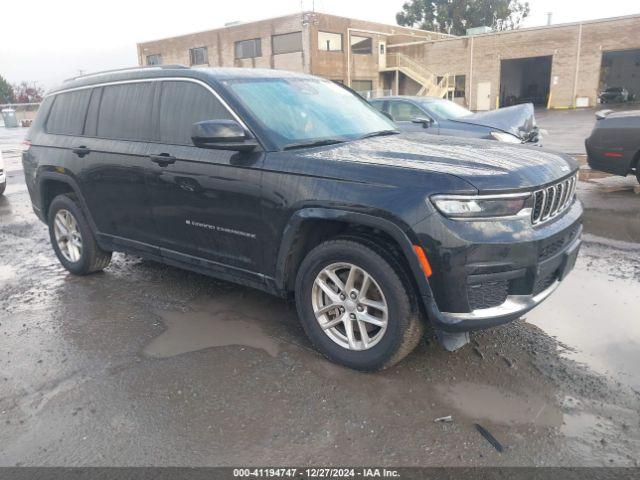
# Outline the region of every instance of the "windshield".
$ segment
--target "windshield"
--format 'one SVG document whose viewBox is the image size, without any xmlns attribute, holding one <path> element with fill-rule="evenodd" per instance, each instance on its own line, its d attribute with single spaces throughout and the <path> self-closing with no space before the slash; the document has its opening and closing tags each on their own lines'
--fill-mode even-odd
<svg viewBox="0 0 640 480">
<path fill-rule="evenodd" d="M 435 116 L 445 119 L 452 120 L 472 115 L 471 111 L 455 103 L 448 100 L 435 100 L 437 101 L 422 102 L 423 107 L 433 114 Z"/>
<path fill-rule="evenodd" d="M 326 141 L 333 143 L 355 139 L 382 131 L 394 130 L 395 126 L 390 120 L 354 94 L 330 81 L 312 78 L 252 78 L 226 81 L 226 85 L 271 135 L 276 144 L 282 149 L 292 145 Z"/>
</svg>

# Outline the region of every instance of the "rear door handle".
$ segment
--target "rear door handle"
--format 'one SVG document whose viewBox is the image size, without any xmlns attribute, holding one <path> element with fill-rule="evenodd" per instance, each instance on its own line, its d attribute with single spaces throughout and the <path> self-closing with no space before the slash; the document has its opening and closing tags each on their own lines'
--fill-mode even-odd
<svg viewBox="0 0 640 480">
<path fill-rule="evenodd" d="M 72 150 L 74 154 L 81 158 L 91 153 L 91 150 L 85 146 L 80 146 Z"/>
<path fill-rule="evenodd" d="M 176 162 L 176 157 L 174 157 L 168 154 L 159 154 L 157 155 L 150 155 L 149 158 L 150 158 L 152 162 L 156 163 L 161 167 L 165 167 Z"/>
</svg>

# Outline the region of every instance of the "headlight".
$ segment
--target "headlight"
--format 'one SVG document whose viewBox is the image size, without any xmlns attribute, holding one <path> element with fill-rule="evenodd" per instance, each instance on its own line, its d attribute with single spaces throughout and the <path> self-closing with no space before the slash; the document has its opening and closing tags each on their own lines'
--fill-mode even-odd
<svg viewBox="0 0 640 480">
<path fill-rule="evenodd" d="M 503 142 L 510 143 L 519 143 L 517 144 L 523 143 L 521 139 L 513 135 L 503 132 L 499 132 L 493 131 L 492 133 L 491 131 L 491 136 L 496 140 Z"/>
<path fill-rule="evenodd" d="M 512 194 L 485 196 L 470 196 L 438 195 L 431 197 L 431 201 L 442 214 L 453 219 L 485 219 L 518 216 L 524 217 L 531 215 L 532 200 L 532 196 L 529 192 L 525 194 Z"/>
</svg>

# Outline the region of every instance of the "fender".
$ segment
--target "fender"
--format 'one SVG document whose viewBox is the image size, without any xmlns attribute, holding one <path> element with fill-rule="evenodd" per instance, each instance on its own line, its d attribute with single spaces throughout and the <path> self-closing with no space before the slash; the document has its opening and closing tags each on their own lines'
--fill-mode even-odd
<svg viewBox="0 0 640 480">
<path fill-rule="evenodd" d="M 276 282 L 278 287 L 284 291 L 286 281 L 285 277 L 287 258 L 303 222 L 311 219 L 334 220 L 346 223 L 371 227 L 379 229 L 393 238 L 400 247 L 410 268 L 419 290 L 420 297 L 434 298 L 429 283 L 420 266 L 413 249 L 413 244 L 418 242 L 412 242 L 406 232 L 395 223 L 387 219 L 363 213 L 337 209 L 309 207 L 296 211 L 291 217 L 284 230 L 276 264 Z"/>
<path fill-rule="evenodd" d="M 49 180 L 64 183 L 70 186 L 77 198 L 84 214 L 88 221 L 93 234 L 98 238 L 98 230 L 82 193 L 78 184 L 73 177 L 63 173 L 51 171 L 45 171 L 38 174 L 37 185 L 37 196 L 39 204 L 40 217 L 43 222 L 47 223 L 47 212 L 44 211 L 44 204 L 45 200 L 44 195 L 44 183 Z"/>
</svg>

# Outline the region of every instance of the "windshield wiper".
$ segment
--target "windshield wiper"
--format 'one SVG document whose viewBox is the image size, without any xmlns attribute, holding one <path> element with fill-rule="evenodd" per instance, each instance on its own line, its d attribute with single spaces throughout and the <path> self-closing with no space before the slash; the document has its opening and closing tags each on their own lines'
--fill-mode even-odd
<svg viewBox="0 0 640 480">
<path fill-rule="evenodd" d="M 294 143 L 289 144 L 284 146 L 283 150 L 288 150 L 295 149 L 312 147 L 329 145 L 341 143 L 345 143 L 345 140 L 337 139 L 323 139 L 321 140 L 316 140 L 304 142 Z"/>
<path fill-rule="evenodd" d="M 380 131 L 372 132 L 359 137 L 359 139 L 363 139 L 368 138 L 379 136 L 385 136 L 399 134 L 401 133 L 397 130 L 382 130 Z"/>
</svg>

